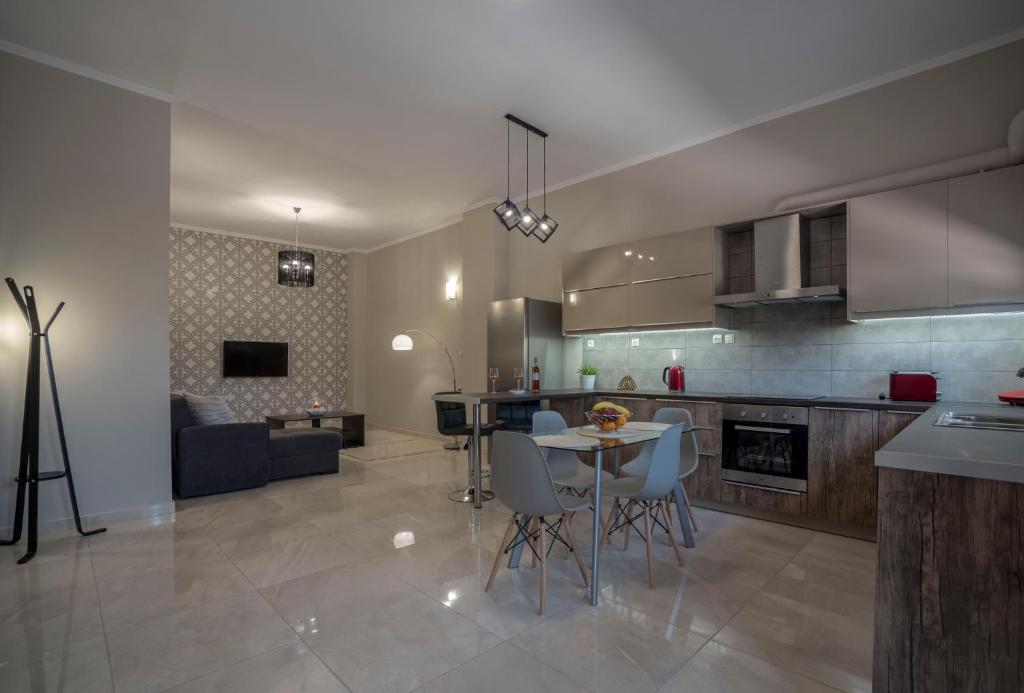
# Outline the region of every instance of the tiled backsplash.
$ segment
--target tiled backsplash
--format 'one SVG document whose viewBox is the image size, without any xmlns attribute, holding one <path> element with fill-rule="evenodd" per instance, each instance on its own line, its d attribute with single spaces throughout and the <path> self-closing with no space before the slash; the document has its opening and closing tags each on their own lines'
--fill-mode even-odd
<svg viewBox="0 0 1024 693">
<path fill-rule="evenodd" d="M 1024 387 L 1024 381 L 1015 377 L 1016 370 L 1024 365 L 1024 314 L 991 315 L 847 322 L 845 303 L 770 306 L 730 312 L 732 330 L 684 330 L 583 336 L 583 361 L 598 367 L 598 388 L 615 388 L 623 374 L 631 374 L 640 389 L 662 388 L 661 373 L 665 366 L 677 364 L 684 367 L 688 391 L 809 396 L 876 397 L 887 390 L 889 370 L 937 370 L 943 399 L 949 401 L 995 401 L 997 391 Z M 724 335 L 734 335 L 735 343 L 725 344 Z M 723 343 L 712 343 L 715 334 L 723 336 Z M 633 338 L 639 340 L 638 346 L 631 346 Z"/>
</svg>

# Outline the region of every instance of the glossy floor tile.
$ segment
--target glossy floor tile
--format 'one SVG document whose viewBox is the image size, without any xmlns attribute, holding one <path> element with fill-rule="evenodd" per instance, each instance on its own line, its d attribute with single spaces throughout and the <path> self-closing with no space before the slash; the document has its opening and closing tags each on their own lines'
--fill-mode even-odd
<svg viewBox="0 0 1024 693">
<path fill-rule="evenodd" d="M 511 571 L 503 553 L 493 589 L 484 590 L 511 511 L 495 499 L 480 509 L 446 500 L 448 492 L 465 484 L 465 451 L 444 452 L 436 439 L 370 429 L 367 448 L 342 455 L 340 474 L 283 481 L 239 493 L 177 501 L 177 514 L 108 524 L 108 533 L 85 539 L 66 534 L 42 539 L 39 556 L 26 567 L 14 564 L 25 547 L 0 548 L 0 691 L 287 691 L 362 692 L 649 691 L 700 693 L 707 691 L 862 691 L 870 688 L 875 558 L 874 544 L 697 508 L 700 530 L 680 567 L 663 533 L 654 537 L 655 590 L 648 589 L 643 543 L 635 535 L 626 551 L 619 535 L 604 550 L 599 585 L 603 605 L 592 608 L 574 560 L 559 546 L 549 553 L 546 614 L 539 616 L 539 573 L 527 556 Z M 589 573 L 592 512 L 583 509 L 572 522 Z"/>
</svg>

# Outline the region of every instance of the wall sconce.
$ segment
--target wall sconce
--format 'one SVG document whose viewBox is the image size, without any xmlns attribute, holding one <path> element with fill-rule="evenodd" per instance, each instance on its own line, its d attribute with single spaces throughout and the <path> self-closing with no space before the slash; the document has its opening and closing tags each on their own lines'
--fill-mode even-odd
<svg viewBox="0 0 1024 693">
<path fill-rule="evenodd" d="M 456 300 L 457 296 L 457 279 L 453 278 L 449 278 L 445 284 L 445 296 L 447 300 L 451 301 Z"/>
</svg>

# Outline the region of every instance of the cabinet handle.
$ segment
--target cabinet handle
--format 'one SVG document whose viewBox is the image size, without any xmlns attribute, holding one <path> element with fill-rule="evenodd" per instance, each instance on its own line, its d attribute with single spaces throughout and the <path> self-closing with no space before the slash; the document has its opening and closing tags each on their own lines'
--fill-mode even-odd
<svg viewBox="0 0 1024 693">
<path fill-rule="evenodd" d="M 732 481 L 723 480 L 724 484 L 728 485 L 748 488 L 765 491 L 799 496 L 804 494 L 800 492 L 784 489 L 766 487 L 753 484 L 749 484 Z"/>
<path fill-rule="evenodd" d="M 894 410 L 886 410 L 886 413 L 895 414 L 915 415 L 916 416 L 921 414 L 925 412 L 906 411 Z"/>
<path fill-rule="evenodd" d="M 868 412 L 872 411 L 871 409 L 861 408 L 832 407 L 819 406 L 815 406 L 814 408 L 819 410 L 828 411 L 839 411 L 862 412 Z"/>
</svg>

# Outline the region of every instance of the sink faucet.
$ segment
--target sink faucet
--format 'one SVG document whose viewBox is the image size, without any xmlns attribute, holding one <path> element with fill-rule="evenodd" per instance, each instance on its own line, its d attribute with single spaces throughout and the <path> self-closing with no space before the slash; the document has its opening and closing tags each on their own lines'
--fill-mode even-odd
<svg viewBox="0 0 1024 693">
<path fill-rule="evenodd" d="M 1024 367 L 1021 367 L 1016 373 L 1017 377 L 1020 378 L 1024 378 Z"/>
</svg>

